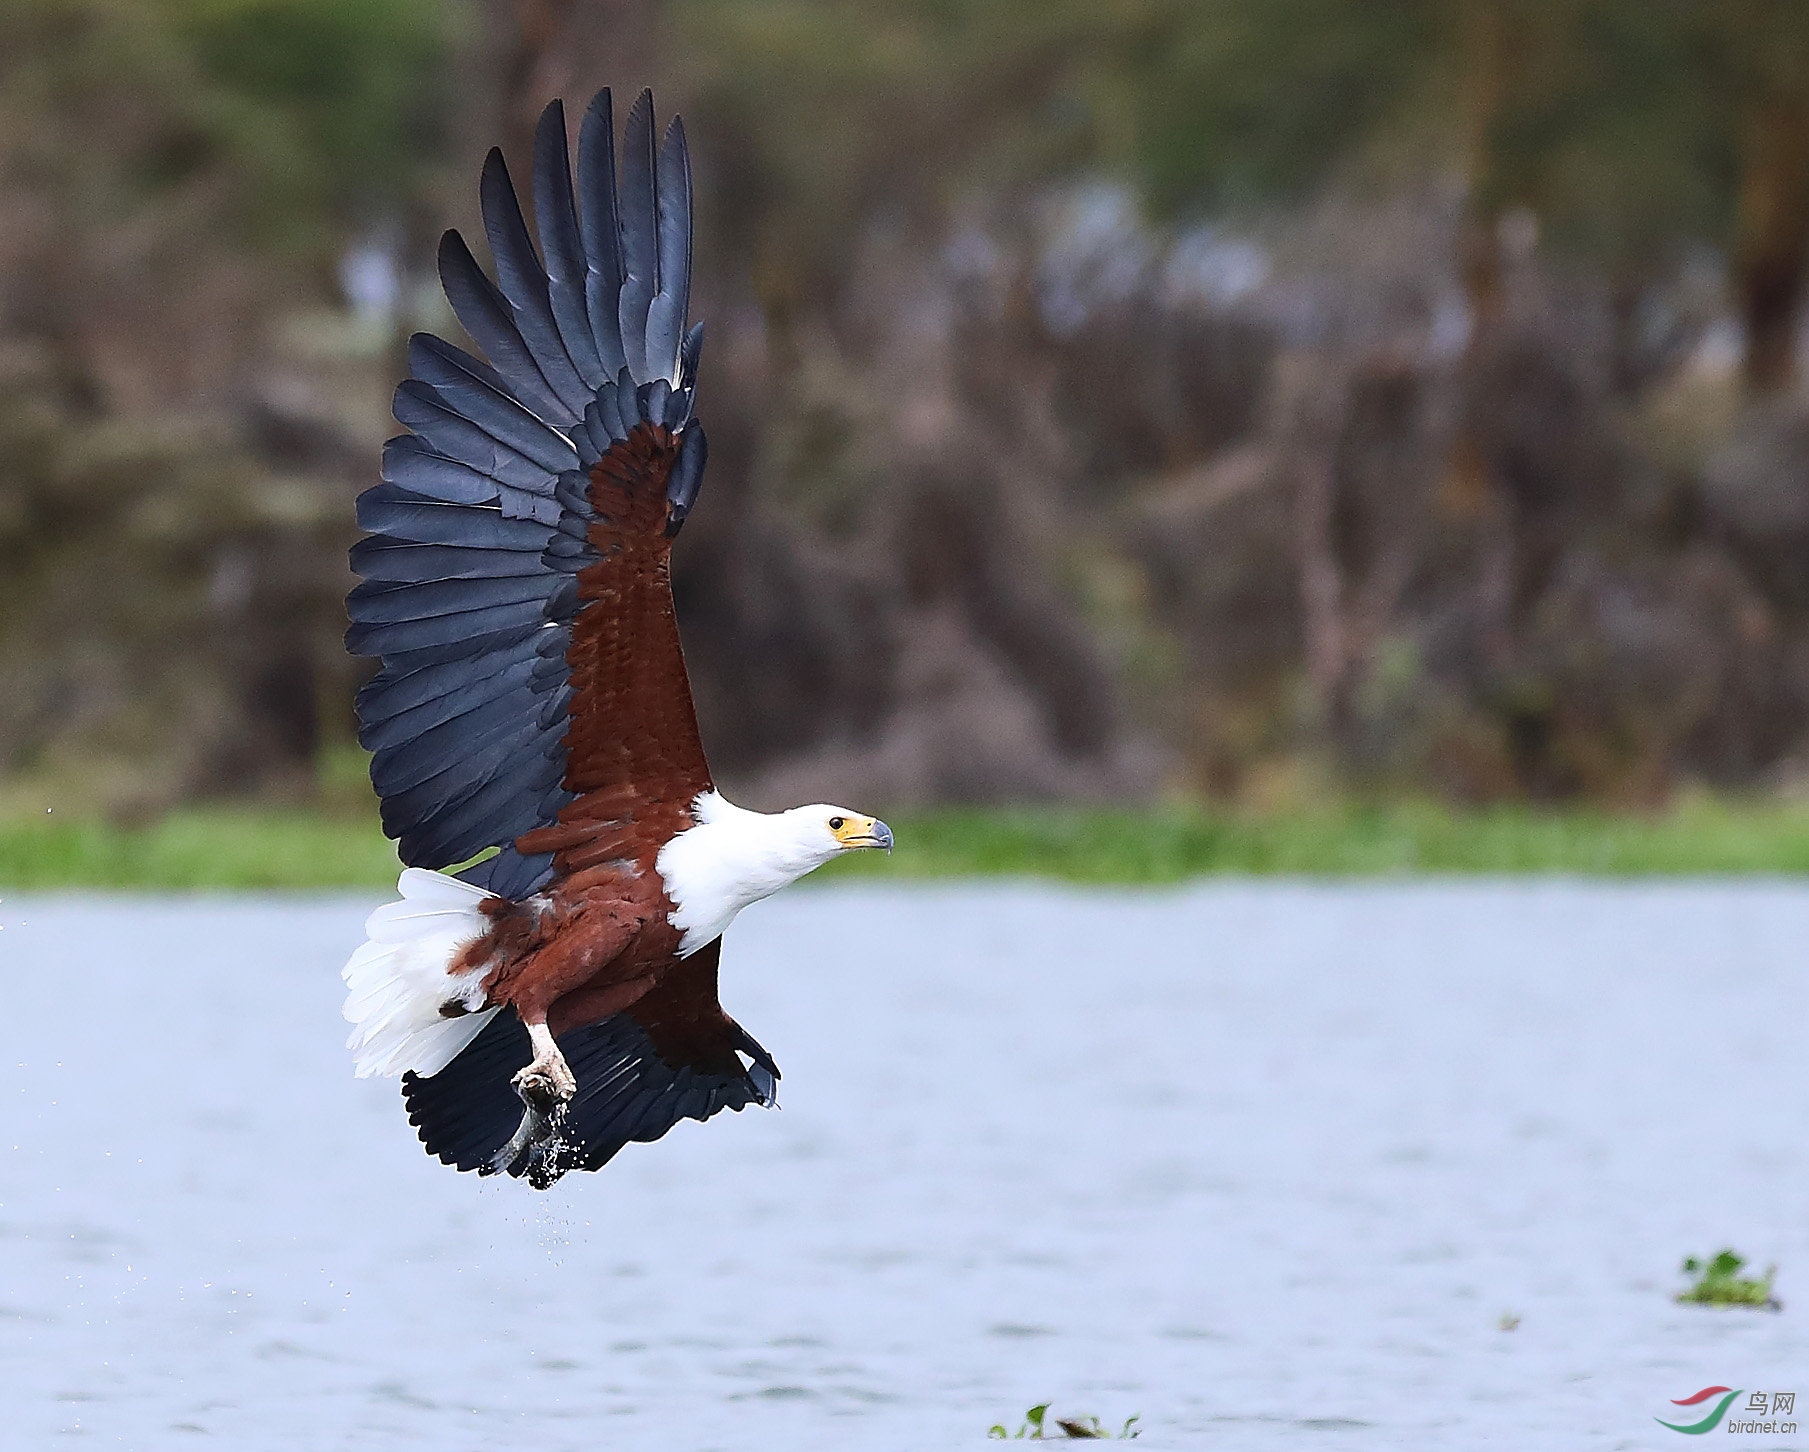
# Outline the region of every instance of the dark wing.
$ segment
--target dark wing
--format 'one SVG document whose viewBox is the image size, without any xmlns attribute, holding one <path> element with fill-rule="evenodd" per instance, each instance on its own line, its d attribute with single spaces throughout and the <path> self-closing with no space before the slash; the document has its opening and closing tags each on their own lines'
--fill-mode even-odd
<svg viewBox="0 0 1809 1452">
<path fill-rule="evenodd" d="M 560 1129 L 562 1147 L 554 1162 L 558 1169 L 600 1169 L 629 1141 L 656 1141 L 684 1117 L 704 1121 L 721 1110 L 775 1104 L 779 1071 L 768 1053 L 722 1010 L 716 997 L 720 939 L 679 964 L 628 1011 L 558 1036 L 558 1043 L 580 1084 Z M 403 1090 L 412 1122 L 429 1152 L 462 1171 L 484 1167 L 512 1137 L 523 1109 L 511 1077 L 532 1059 L 526 1031 L 514 1013 L 498 1014 L 452 1064 L 431 1077 L 404 1075 Z M 510 1173 L 520 1176 L 530 1163 L 524 1156 Z"/>
<path fill-rule="evenodd" d="M 455 231 L 441 240 L 440 269 L 447 299 L 487 362 L 430 335 L 410 339 L 410 376 L 396 392 L 395 415 L 410 431 L 385 446 L 382 482 L 358 500 L 359 522 L 370 534 L 354 548 L 348 648 L 383 662 L 357 701 L 385 827 L 407 865 L 444 868 L 500 846 L 500 853 L 463 875 L 507 897 L 525 897 L 553 874 L 552 846 L 517 848 L 516 839 L 564 820 L 619 820 L 645 801 L 684 803 L 708 786 L 667 580 L 669 544 L 697 496 L 707 445 L 692 415 L 702 327 L 684 332 L 690 268 L 690 174 L 683 129 L 675 119 L 655 152 L 651 94 L 643 92 L 627 120 L 619 189 L 608 91 L 594 99 L 582 123 L 575 193 L 562 106 L 549 105 L 536 132 L 533 184 L 537 253 L 500 152 L 490 153 L 480 187 L 484 223 L 497 274 L 493 283 Z"/>
</svg>

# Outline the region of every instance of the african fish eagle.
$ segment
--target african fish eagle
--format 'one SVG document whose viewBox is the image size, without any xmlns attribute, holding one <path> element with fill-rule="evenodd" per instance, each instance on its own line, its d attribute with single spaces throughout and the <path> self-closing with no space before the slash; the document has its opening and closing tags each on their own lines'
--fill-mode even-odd
<svg viewBox="0 0 1809 1452">
<path fill-rule="evenodd" d="M 740 910 L 849 850 L 892 847 L 890 828 L 871 816 L 824 804 L 767 815 L 734 806 L 715 791 L 700 740 L 668 581 L 670 545 L 697 499 L 707 444 L 693 413 L 703 325 L 686 330 L 691 258 L 691 178 L 683 126 L 674 118 L 656 149 L 651 93 L 643 91 L 629 113 L 618 167 L 609 91 L 603 90 L 582 118 L 574 189 L 563 107 L 556 101 L 540 117 L 531 166 L 538 255 L 500 151 L 488 154 L 479 195 L 497 280 L 490 280 L 456 230 L 442 237 L 438 267 L 448 302 L 488 362 L 426 333 L 413 336 L 393 414 L 408 431 L 385 445 L 381 482 L 359 497 L 348 649 L 382 662 L 356 704 L 386 833 L 399 841 L 401 900 L 377 909 L 344 972 L 357 1074 L 400 1075 L 408 1113 L 429 1153 L 461 1170 L 511 1174 L 543 1188 L 571 1168 L 599 1169 L 629 1140 L 654 1141 L 680 1120 L 775 1101 L 777 1065 L 718 1004 L 720 937 Z M 440 871 L 496 850 L 453 876 Z"/>
</svg>

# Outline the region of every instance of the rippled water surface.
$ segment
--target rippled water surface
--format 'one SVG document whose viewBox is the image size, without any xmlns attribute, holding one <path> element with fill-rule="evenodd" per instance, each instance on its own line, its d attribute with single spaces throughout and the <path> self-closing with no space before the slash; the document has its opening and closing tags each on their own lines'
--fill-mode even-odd
<svg viewBox="0 0 1809 1452">
<path fill-rule="evenodd" d="M 1015 887 L 796 891 L 746 914 L 724 951 L 724 1001 L 781 1061 L 785 1108 L 687 1125 L 545 1195 L 451 1173 L 419 1152 L 392 1083 L 354 1082 L 342 1045 L 337 972 L 372 901 L 13 899 L 0 904 L 0 1412 L 5 1446 L 278 1449 L 892 1449 L 972 1447 L 1035 1401 L 1113 1421 L 1141 1412 L 1145 1447 L 1421 1449 L 1687 1447 L 1652 1418 L 1703 1385 L 1809 1391 L 1809 890 L 1782 886 L 1228 885 L 1143 895 Z M 1782 1315 L 1676 1306 L 1678 1260 L 1728 1245 L 1781 1266 Z M 1809 1439 L 1740 1436 L 1739 1445 L 1809 1446 Z"/>
</svg>

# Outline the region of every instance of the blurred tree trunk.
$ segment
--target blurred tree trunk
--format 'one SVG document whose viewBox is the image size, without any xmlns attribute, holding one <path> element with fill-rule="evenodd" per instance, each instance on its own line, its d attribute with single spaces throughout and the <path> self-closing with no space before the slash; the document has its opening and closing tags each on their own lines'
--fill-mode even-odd
<svg viewBox="0 0 1809 1452">
<path fill-rule="evenodd" d="M 1754 395 L 1775 394 L 1789 385 L 1795 376 L 1795 332 L 1809 258 L 1809 98 L 1792 95 L 1754 104 L 1747 115 L 1742 140 L 1735 265 L 1740 312 L 1746 330 L 1745 379 Z"/>
<path fill-rule="evenodd" d="M 1472 0 L 1465 12 L 1460 44 L 1463 93 L 1467 100 L 1464 141 L 1467 196 L 1458 242 L 1458 264 L 1471 324 L 1459 367 L 1459 401 L 1442 494 L 1459 512 L 1480 523 L 1482 534 L 1476 605 L 1480 652 L 1489 672 L 1503 673 L 1512 666 L 1512 613 L 1515 540 L 1510 502 L 1495 473 L 1494 462 L 1480 436 L 1476 382 L 1483 362 L 1498 340 L 1505 308 L 1499 187 L 1494 171 L 1494 136 L 1508 87 L 1509 45 L 1506 16 L 1496 0 Z"/>
<path fill-rule="evenodd" d="M 1286 430 L 1294 456 L 1290 470 L 1296 482 L 1294 520 L 1306 667 L 1322 727 L 1334 744 L 1341 740 L 1349 723 L 1351 652 L 1346 617 L 1346 580 L 1336 543 L 1334 524 L 1338 492 L 1338 452 L 1346 414 L 1346 369 L 1333 362 L 1313 360 L 1299 367 L 1285 404 Z"/>
</svg>

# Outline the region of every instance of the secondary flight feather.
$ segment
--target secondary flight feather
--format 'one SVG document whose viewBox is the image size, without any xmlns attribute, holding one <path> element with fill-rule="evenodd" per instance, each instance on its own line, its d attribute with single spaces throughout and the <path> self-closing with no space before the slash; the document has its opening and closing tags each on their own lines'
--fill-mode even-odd
<svg viewBox="0 0 1809 1452">
<path fill-rule="evenodd" d="M 344 973 L 357 1073 L 400 1075 L 408 1113 L 428 1151 L 457 1168 L 522 1176 L 542 1188 L 572 1168 L 597 1169 L 629 1141 L 658 1139 L 678 1121 L 774 1101 L 779 1072 L 770 1054 L 721 1009 L 716 988 L 722 934 L 740 910 L 845 851 L 892 847 L 892 832 L 876 818 L 822 803 L 771 815 L 739 809 L 716 793 L 699 737 L 669 583 L 670 549 L 699 494 L 708 448 L 694 411 L 703 326 L 688 327 L 692 180 L 683 127 L 676 118 L 657 141 L 651 93 L 643 91 L 628 115 L 618 167 L 609 91 L 601 91 L 582 118 L 575 184 L 562 105 L 542 114 L 533 151 L 534 242 L 501 152 L 489 153 L 479 189 L 494 281 L 456 231 L 444 235 L 438 259 L 446 297 L 483 358 L 431 335 L 414 336 L 393 413 L 409 431 L 385 445 L 381 482 L 361 496 L 347 647 L 382 662 L 357 704 L 385 827 L 402 857 L 401 900 L 376 910 Z M 440 871 L 491 853 L 454 876 Z"/>
</svg>

